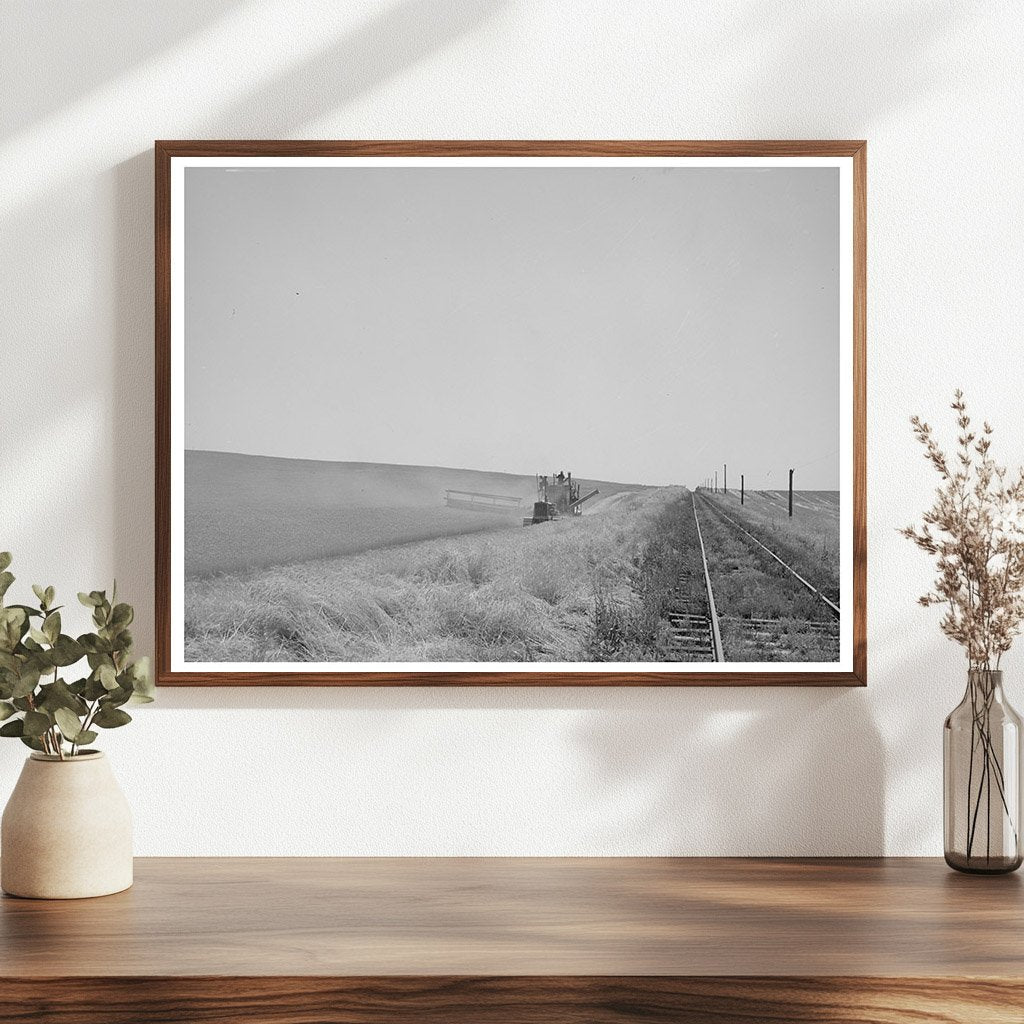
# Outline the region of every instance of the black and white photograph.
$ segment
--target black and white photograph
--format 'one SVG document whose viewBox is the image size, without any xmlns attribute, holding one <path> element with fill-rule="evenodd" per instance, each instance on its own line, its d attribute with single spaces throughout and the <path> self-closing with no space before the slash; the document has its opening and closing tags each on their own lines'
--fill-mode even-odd
<svg viewBox="0 0 1024 1024">
<path fill-rule="evenodd" d="M 170 639 L 173 671 L 259 672 L 608 671 L 666 673 L 850 671 L 852 657 L 853 399 L 850 161 L 842 158 L 194 158 L 175 160 L 172 172 Z"/>
</svg>

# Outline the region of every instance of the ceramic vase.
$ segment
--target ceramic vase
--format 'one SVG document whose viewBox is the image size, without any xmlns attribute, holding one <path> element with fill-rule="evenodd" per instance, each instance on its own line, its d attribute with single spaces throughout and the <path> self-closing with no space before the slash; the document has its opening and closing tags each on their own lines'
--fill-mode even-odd
<svg viewBox="0 0 1024 1024">
<path fill-rule="evenodd" d="M 89 751 L 62 760 L 52 755 L 33 753 L 25 763 L 0 823 L 0 887 L 10 895 L 43 899 L 71 899 L 109 895 L 131 887 L 133 879 L 132 822 L 128 805 L 103 752 Z"/>
</svg>

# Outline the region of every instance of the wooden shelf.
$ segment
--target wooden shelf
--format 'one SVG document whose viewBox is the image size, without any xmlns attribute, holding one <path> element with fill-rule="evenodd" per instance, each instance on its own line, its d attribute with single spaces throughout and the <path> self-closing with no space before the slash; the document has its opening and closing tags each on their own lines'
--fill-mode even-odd
<svg viewBox="0 0 1024 1024">
<path fill-rule="evenodd" d="M 964 876 L 931 859 L 311 859 L 139 859 L 133 890 L 96 900 L 48 902 L 4 898 L 0 904 L 0 1019 L 109 1024 L 195 1020 L 276 1024 L 443 1022 L 597 1024 L 628 1021 L 731 1024 L 777 1021 L 883 1024 L 904 1021 L 1024 1022 L 1024 892 L 1020 876 Z"/>
</svg>

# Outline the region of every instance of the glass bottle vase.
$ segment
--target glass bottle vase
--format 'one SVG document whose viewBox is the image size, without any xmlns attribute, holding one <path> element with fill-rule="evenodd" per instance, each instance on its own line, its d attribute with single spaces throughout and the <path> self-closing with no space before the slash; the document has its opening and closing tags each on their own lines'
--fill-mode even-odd
<svg viewBox="0 0 1024 1024">
<path fill-rule="evenodd" d="M 947 717 L 944 726 L 944 840 L 945 860 L 953 869 L 973 873 L 1004 873 L 1016 870 L 1022 863 L 1020 830 L 1022 809 L 1020 779 L 1021 757 L 1021 718 L 1006 701 L 1003 691 L 1001 670 L 970 670 L 963 702 Z"/>
</svg>

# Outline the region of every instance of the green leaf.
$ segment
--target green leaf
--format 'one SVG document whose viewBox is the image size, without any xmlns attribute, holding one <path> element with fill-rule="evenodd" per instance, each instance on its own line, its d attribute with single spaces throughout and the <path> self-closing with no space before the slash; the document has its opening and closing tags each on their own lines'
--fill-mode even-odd
<svg viewBox="0 0 1024 1024">
<path fill-rule="evenodd" d="M 64 737 L 72 742 L 79 742 L 79 734 L 83 731 L 81 719 L 72 711 L 64 707 L 59 707 L 53 712 L 56 723 Z"/>
<path fill-rule="evenodd" d="M 52 586 L 47 586 L 44 594 L 46 607 L 51 608 L 55 599 L 55 588 Z"/>
<path fill-rule="evenodd" d="M 28 617 L 22 609 L 15 607 L 0 609 L 0 650 L 12 653 L 24 634 Z"/>
<path fill-rule="evenodd" d="M 24 735 L 24 721 L 19 718 L 7 722 L 0 727 L 0 737 L 20 737 Z"/>
<path fill-rule="evenodd" d="M 17 710 L 12 704 L 7 701 L 0 701 L 0 721 L 3 721 L 9 718 L 17 712 Z"/>
<path fill-rule="evenodd" d="M 29 630 L 29 635 L 36 644 L 43 645 L 47 645 L 51 643 L 50 638 L 43 632 L 41 630 L 31 626 Z"/>
<path fill-rule="evenodd" d="M 54 712 L 59 708 L 67 709 L 79 717 L 84 717 L 88 711 L 88 706 L 68 685 L 62 678 L 42 686 L 36 704 L 38 709 Z"/>
<path fill-rule="evenodd" d="M 73 665 L 84 657 L 86 652 L 72 637 L 62 634 L 57 639 L 51 652 L 52 660 L 55 666 L 64 667 Z"/>
<path fill-rule="evenodd" d="M 93 742 L 97 738 L 98 734 L 97 732 L 90 730 L 81 731 L 75 741 L 79 746 Z"/>
<path fill-rule="evenodd" d="M 59 612 L 53 611 L 44 619 L 41 629 L 51 644 L 55 643 L 61 632 L 61 618 Z"/>
<path fill-rule="evenodd" d="M 131 663 L 127 670 L 133 679 L 137 684 L 150 680 L 151 676 L 151 660 L 149 656 L 142 656 Z"/>
<path fill-rule="evenodd" d="M 12 559 L 11 553 L 7 551 L 0 551 L 0 571 L 6 570 L 11 563 Z"/>
<path fill-rule="evenodd" d="M 39 737 L 46 733 L 52 724 L 49 715 L 36 711 L 30 711 L 25 714 L 23 726 L 24 735 L 31 737 Z"/>
<path fill-rule="evenodd" d="M 100 598 L 97 592 L 92 592 L 88 594 L 81 592 L 77 595 L 79 600 L 84 606 L 91 607 L 96 607 L 100 602 Z"/>
<path fill-rule="evenodd" d="M 46 603 L 45 596 L 46 592 L 44 587 L 32 583 L 31 588 L 39 601 L 41 605 L 45 607 Z"/>
<path fill-rule="evenodd" d="M 119 707 L 129 702 L 134 692 L 130 682 L 126 680 L 124 684 L 113 690 L 106 693 L 102 703 L 105 706 Z"/>
<path fill-rule="evenodd" d="M 108 692 L 99 680 L 95 675 L 90 675 L 86 681 L 82 696 L 88 701 L 94 701 L 105 696 Z"/>
<path fill-rule="evenodd" d="M 119 684 L 117 680 L 116 673 L 112 665 L 108 664 L 101 664 L 96 671 L 96 676 L 106 690 L 111 691 L 117 689 Z"/>
<path fill-rule="evenodd" d="M 119 603 L 113 607 L 110 619 L 110 625 L 115 628 L 121 629 L 130 625 L 134 617 L 134 611 L 131 605 L 124 603 Z"/>
<path fill-rule="evenodd" d="M 90 667 L 94 669 L 100 664 L 106 662 L 112 663 L 110 656 L 113 649 L 110 643 L 106 638 L 93 634 L 84 634 L 80 639 L 80 645 L 86 650 Z"/>
<path fill-rule="evenodd" d="M 133 703 L 149 703 L 153 701 L 155 696 L 155 686 L 151 676 L 150 661 L 149 657 L 142 657 L 128 667 L 127 672 L 132 684 L 134 695 L 132 699 Z"/>
<path fill-rule="evenodd" d="M 93 719 L 93 723 L 100 728 L 109 729 L 116 728 L 127 724 L 132 721 L 131 716 L 120 708 L 106 705 L 102 706 Z M 2 727 L 0 727 L 0 733 L 2 733 Z"/>
<path fill-rule="evenodd" d="M 24 612 L 26 616 L 30 618 L 33 617 L 44 618 L 43 613 L 38 609 L 34 607 L 20 604 L 9 604 L 7 608 L 17 608 Z"/>
<path fill-rule="evenodd" d="M 22 669 L 17 682 L 12 689 L 12 698 L 25 698 L 31 695 L 35 690 L 39 682 L 41 673 L 39 667 L 32 665 L 25 665 Z"/>
<path fill-rule="evenodd" d="M 4 596 L 11 585 L 14 582 L 15 578 L 12 574 L 6 571 L 2 571 L 0 574 L 0 599 Z"/>
<path fill-rule="evenodd" d="M 45 752 L 45 748 L 39 738 L 29 737 L 22 735 L 20 738 L 22 743 L 36 751 Z M 0 729 L 0 734 L 2 734 L 2 729 Z"/>
<path fill-rule="evenodd" d="M 96 653 L 100 650 L 98 644 L 100 639 L 95 633 L 88 633 L 78 636 L 77 641 L 89 655 Z"/>
</svg>

